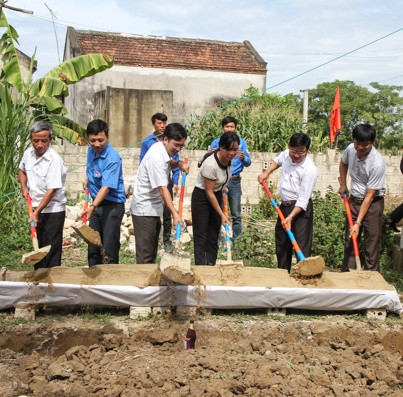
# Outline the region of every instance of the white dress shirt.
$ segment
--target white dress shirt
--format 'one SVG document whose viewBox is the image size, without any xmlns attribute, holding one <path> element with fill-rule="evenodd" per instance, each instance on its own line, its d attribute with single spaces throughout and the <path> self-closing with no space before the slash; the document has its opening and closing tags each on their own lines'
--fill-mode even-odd
<svg viewBox="0 0 403 397">
<path fill-rule="evenodd" d="M 170 163 L 171 159 L 162 141 L 160 141 L 151 146 L 140 163 L 134 187 L 130 208 L 133 215 L 140 216 L 163 216 L 164 203 L 158 188 L 162 186 L 167 186 L 169 181 Z"/>
<path fill-rule="evenodd" d="M 313 190 L 315 186 L 318 175 L 318 171 L 316 166 L 308 155 L 299 163 L 293 163 L 288 149 L 279 154 L 274 160 L 282 168 L 282 172 L 280 182 L 280 197 L 282 201 L 291 201 L 296 200 L 295 206 L 302 208 L 305 211 L 307 207 L 309 200 L 313 195 Z"/>
<path fill-rule="evenodd" d="M 65 183 L 67 171 L 65 164 L 59 154 L 50 147 L 40 158 L 36 156 L 34 148 L 31 146 L 25 151 L 22 159 L 19 165 L 19 169 L 23 171 L 27 176 L 27 182 L 30 196 L 31 196 L 33 208 L 38 207 L 47 190 L 55 189 L 55 193 L 46 207 L 42 211 L 42 213 L 52 213 L 65 211 L 66 204 L 65 189 Z"/>
</svg>

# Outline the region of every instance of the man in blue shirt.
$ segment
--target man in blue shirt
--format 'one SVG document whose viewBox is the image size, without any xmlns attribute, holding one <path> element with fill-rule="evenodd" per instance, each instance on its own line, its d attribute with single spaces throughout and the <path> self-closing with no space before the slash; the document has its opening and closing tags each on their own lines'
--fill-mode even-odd
<svg viewBox="0 0 403 397">
<path fill-rule="evenodd" d="M 232 176 L 227 185 L 228 191 L 228 201 L 232 218 L 233 239 L 236 239 L 242 232 L 241 201 L 242 190 L 241 187 L 241 177 L 240 175 L 244 167 L 247 167 L 251 165 L 251 159 L 248 150 L 246 141 L 240 138 L 240 143 L 238 152 L 236 156 L 232 161 Z M 227 115 L 222 121 L 222 128 L 223 132 L 236 132 L 237 124 L 236 118 Z M 210 150 L 217 150 L 219 147 L 219 137 L 210 144 Z"/>
<path fill-rule="evenodd" d="M 151 117 L 152 124 L 154 128 L 154 132 L 145 138 L 141 146 L 140 157 L 140 163 L 151 146 L 157 142 L 162 141 L 162 136 L 165 130 L 167 123 L 167 116 L 162 113 L 156 113 Z M 164 206 L 163 217 L 163 242 L 165 251 L 172 252 L 173 248 L 171 241 L 172 224 L 171 213 L 165 204 Z M 167 187 L 171 196 L 171 198 L 178 193 L 178 184 L 180 171 L 178 167 L 172 170 L 172 177 L 169 178 L 169 182 Z M 179 162 L 179 155 L 175 154 L 172 159 Z"/>
<path fill-rule="evenodd" d="M 104 259 L 99 247 L 91 244 L 88 245 L 88 260 L 89 266 L 105 263 L 112 264 L 119 264 L 120 237 L 120 229 L 121 223 L 124 213 L 124 204 L 126 200 L 124 188 L 124 183 L 122 171 L 122 159 L 115 149 L 108 142 L 108 124 L 102 120 L 96 119 L 89 123 L 86 130 L 89 143 L 86 167 L 86 182 L 93 201 L 86 211 L 82 212 L 87 214 L 89 221 L 89 226 L 100 233 L 104 251 Z"/>
</svg>

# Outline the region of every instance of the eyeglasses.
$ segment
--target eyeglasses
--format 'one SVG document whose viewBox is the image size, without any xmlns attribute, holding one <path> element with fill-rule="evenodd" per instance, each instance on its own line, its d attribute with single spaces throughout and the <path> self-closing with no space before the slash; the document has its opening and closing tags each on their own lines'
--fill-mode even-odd
<svg viewBox="0 0 403 397">
<path fill-rule="evenodd" d="M 184 144 L 180 144 L 173 142 L 172 143 L 175 149 L 179 149 L 180 150 L 185 146 Z"/>
<path fill-rule="evenodd" d="M 305 156 L 307 153 L 307 151 L 301 152 L 296 151 L 292 149 L 289 149 L 290 152 L 295 155 L 298 154 L 300 156 Z"/>
</svg>

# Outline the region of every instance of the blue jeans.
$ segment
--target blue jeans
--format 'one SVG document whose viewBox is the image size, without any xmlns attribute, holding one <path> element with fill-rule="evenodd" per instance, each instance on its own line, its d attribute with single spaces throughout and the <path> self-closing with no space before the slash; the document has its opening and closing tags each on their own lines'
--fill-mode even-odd
<svg viewBox="0 0 403 397">
<path fill-rule="evenodd" d="M 242 232 L 241 204 L 241 197 L 242 193 L 241 184 L 241 180 L 230 180 L 227 185 L 229 191 L 228 194 L 228 202 L 231 213 L 232 219 L 232 225 L 233 237 L 234 239 L 239 236 Z"/>
</svg>

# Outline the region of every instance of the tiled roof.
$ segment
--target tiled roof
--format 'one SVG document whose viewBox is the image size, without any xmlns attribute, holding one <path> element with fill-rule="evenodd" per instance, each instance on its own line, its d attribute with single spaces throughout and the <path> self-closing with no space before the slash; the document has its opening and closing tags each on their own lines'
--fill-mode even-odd
<svg viewBox="0 0 403 397">
<path fill-rule="evenodd" d="M 68 31 L 75 56 L 90 53 L 101 53 L 113 56 L 116 65 L 157 68 L 210 70 L 241 73 L 266 75 L 266 63 L 247 40 L 242 43 L 168 37 L 143 36 L 119 33 L 111 33 L 77 30 L 69 27 Z"/>
</svg>

